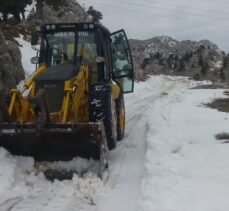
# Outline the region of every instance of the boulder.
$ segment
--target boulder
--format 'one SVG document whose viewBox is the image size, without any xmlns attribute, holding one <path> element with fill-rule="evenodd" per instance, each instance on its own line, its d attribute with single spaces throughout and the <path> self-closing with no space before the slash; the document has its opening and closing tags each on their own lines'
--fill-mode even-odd
<svg viewBox="0 0 229 211">
<path fill-rule="evenodd" d="M 13 87 L 15 87 L 19 82 L 25 78 L 24 73 L 24 72 L 21 61 L 21 53 L 19 48 L 15 42 L 11 41 L 6 41 L 4 36 L 0 29 L 0 89 L 4 90 L 6 92 Z"/>
<path fill-rule="evenodd" d="M 208 40 L 194 41 L 187 40 L 183 41 L 178 41 L 170 37 L 166 36 L 157 36 L 147 40 L 129 40 L 133 57 L 134 64 L 135 70 L 135 76 L 136 80 L 144 80 L 148 75 L 153 74 L 160 74 L 186 76 L 197 78 L 205 80 L 212 80 L 216 78 L 218 79 L 221 77 L 220 73 L 220 69 L 222 66 L 223 60 L 223 56 L 221 51 L 217 45 Z M 224 71 L 226 79 L 229 79 L 229 71 Z"/>
<path fill-rule="evenodd" d="M 68 22 L 66 23 L 73 22 L 88 22 L 89 18 L 88 14 L 85 12 L 83 8 L 77 1 L 73 0 L 64 0 L 61 6 L 57 9 L 51 6 L 46 3 L 43 4 L 42 14 L 44 14 L 40 18 L 38 14 L 33 12 L 29 17 L 28 19 L 28 23 L 32 26 L 38 26 L 47 23 L 59 23 Z"/>
</svg>

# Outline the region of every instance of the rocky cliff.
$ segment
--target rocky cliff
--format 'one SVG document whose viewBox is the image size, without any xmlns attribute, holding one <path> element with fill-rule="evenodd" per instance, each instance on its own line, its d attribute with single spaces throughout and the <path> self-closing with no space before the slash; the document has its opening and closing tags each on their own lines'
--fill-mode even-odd
<svg viewBox="0 0 229 211">
<path fill-rule="evenodd" d="M 22 80 L 24 79 L 24 72 L 21 61 L 21 56 L 22 56 L 19 48 L 15 42 L 6 40 L 1 30 L 0 31 L 0 89 L 4 89 L 2 90 L 7 91 L 13 87 L 17 84 Z"/>
<path fill-rule="evenodd" d="M 13 18 L 9 19 L 8 23 L 4 23 L 0 22 L 0 89 L 7 91 L 11 88 L 16 86 L 19 82 L 25 78 L 25 76 L 21 61 L 22 56 L 17 42 L 14 38 L 21 35 L 25 40 L 30 41 L 31 36 L 30 35 L 32 31 L 36 30 L 36 26 L 40 26 L 41 24 L 48 23 L 69 22 L 73 22 L 88 21 L 89 17 L 82 7 L 77 1 L 73 0 L 59 0 L 56 7 L 49 5 L 43 1 L 41 8 L 42 12 L 38 14 L 37 9 L 38 9 L 36 3 L 30 8 L 30 12 L 27 18 L 20 23 L 19 24 L 14 22 Z"/>
<path fill-rule="evenodd" d="M 35 26 L 40 25 L 46 23 L 56 23 L 61 22 L 59 23 L 68 22 L 81 22 L 90 20 L 88 15 L 80 4 L 75 0 L 59 0 L 59 3 L 55 5 L 57 6 L 50 5 L 44 2 L 41 7 L 42 7 L 38 12 L 38 6 L 37 4 L 36 9 L 31 11 L 26 22 L 30 25 Z M 34 11 L 36 10 L 37 12 Z"/>
<path fill-rule="evenodd" d="M 204 79 L 217 80 L 221 79 L 225 80 L 226 76 L 228 75 L 226 69 L 226 64 L 224 69 L 222 68 L 226 55 L 217 46 L 217 45 L 207 40 L 195 41 L 185 40 L 187 41 L 177 41 L 170 37 L 166 36 L 158 36 L 151 39 L 140 41 L 142 40 L 130 40 L 130 43 L 134 60 L 135 72 L 137 80 L 143 80 L 150 74 L 165 74 L 176 75 L 189 76 L 195 79 Z"/>
</svg>

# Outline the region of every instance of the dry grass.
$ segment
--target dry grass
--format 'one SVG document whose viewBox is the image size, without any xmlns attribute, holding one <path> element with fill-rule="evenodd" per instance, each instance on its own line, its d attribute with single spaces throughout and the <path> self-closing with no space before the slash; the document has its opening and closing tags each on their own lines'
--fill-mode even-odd
<svg viewBox="0 0 229 211">
<path fill-rule="evenodd" d="M 229 112 L 229 98 L 219 98 L 209 103 L 205 104 L 205 106 L 215 109 L 219 110 L 217 111 L 225 112 Z M 217 134 L 216 133 L 215 138 L 218 140 L 223 140 L 222 143 L 229 143 L 229 133 L 225 132 Z M 229 91 L 225 91 L 224 94 L 229 96 Z"/>
<path fill-rule="evenodd" d="M 223 140 L 228 139 L 229 141 L 229 133 L 223 132 L 224 133 L 220 133 L 216 135 L 215 134 L 215 138 L 218 140 Z"/>
<path fill-rule="evenodd" d="M 224 132 L 216 135 L 215 134 L 215 138 L 218 140 L 223 140 L 222 143 L 229 143 L 229 133 Z"/>
<path fill-rule="evenodd" d="M 229 96 L 229 91 L 224 91 L 223 94 L 227 96 Z"/>
<path fill-rule="evenodd" d="M 224 112 L 229 112 L 229 98 L 219 98 L 217 99 L 216 99 L 212 102 L 205 104 L 204 105 L 211 108 L 216 109 L 219 111 Z"/>
<path fill-rule="evenodd" d="M 160 94 L 161 96 L 165 96 L 169 94 L 166 92 L 161 92 Z"/>
</svg>

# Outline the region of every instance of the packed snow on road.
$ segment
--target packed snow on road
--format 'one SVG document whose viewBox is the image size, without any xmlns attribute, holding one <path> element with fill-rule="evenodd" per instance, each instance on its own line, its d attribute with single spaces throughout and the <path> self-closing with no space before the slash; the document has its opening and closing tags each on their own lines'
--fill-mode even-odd
<svg viewBox="0 0 229 211">
<path fill-rule="evenodd" d="M 134 93 L 125 96 L 126 106 L 126 134 L 124 140 L 119 143 L 116 150 L 110 152 L 110 165 L 107 179 L 101 180 L 93 171 L 89 171 L 82 177 L 74 175 L 72 180 L 57 181 L 52 182 L 47 180 L 42 172 L 35 165 L 33 158 L 27 157 L 13 156 L 4 149 L 0 147 L 0 211 L 69 211 L 73 210 L 102 211 L 196 211 L 227 211 L 229 206 L 229 167 L 228 163 L 229 153 L 229 145 L 215 139 L 215 135 L 222 132 L 229 132 L 229 114 L 208 108 L 203 105 L 217 98 L 225 98 L 223 89 L 191 89 L 198 85 L 205 84 L 209 82 L 195 82 L 183 77 L 157 76 L 152 76 L 147 81 L 136 83 Z M 93 168 L 94 164 L 93 160 L 85 160 L 81 158 L 74 158 L 71 162 L 65 162 L 53 163 L 54 166 L 70 168 L 77 166 L 85 170 Z M 23 62 L 25 70 L 31 73 L 30 66 Z"/>
</svg>

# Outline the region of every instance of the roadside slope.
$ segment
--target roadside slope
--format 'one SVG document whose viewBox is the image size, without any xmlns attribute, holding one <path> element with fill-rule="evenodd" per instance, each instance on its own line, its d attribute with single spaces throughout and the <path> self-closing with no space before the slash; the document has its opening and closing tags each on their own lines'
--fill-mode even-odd
<svg viewBox="0 0 229 211">
<path fill-rule="evenodd" d="M 199 89 L 193 89 L 185 91 L 182 87 L 176 89 L 173 89 L 168 95 L 162 99 L 155 102 L 152 106 L 151 112 L 149 113 L 148 130 L 146 141 L 147 147 L 144 178 L 142 183 L 141 196 L 138 210 L 147 211 L 197 211 L 206 210 L 211 211 L 220 210 L 224 211 L 228 210 L 229 204 L 227 197 L 229 194 L 229 168 L 228 164 L 229 154 L 229 145 L 221 143 L 213 137 L 218 133 L 228 131 L 228 113 L 220 112 L 204 107 L 202 104 L 222 96 L 223 90 Z"/>
<path fill-rule="evenodd" d="M 147 135 L 149 132 L 149 115 L 151 112 L 153 105 L 158 101 L 160 101 L 164 98 L 170 97 L 169 93 L 175 90 L 178 90 L 182 87 L 185 91 L 187 88 L 187 79 L 172 79 L 171 77 L 161 76 L 156 76 L 143 83 L 137 83 L 136 85 L 135 92 L 126 96 L 126 135 L 124 140 L 119 144 L 118 149 L 111 153 L 111 161 L 109 175 L 109 179 L 105 187 L 104 198 L 101 198 L 98 211 L 108 210 L 112 211 L 119 210 L 123 211 L 128 210 L 136 210 L 140 196 L 140 191 L 142 180 L 145 176 L 144 167 L 146 150 L 146 143 Z"/>
</svg>

